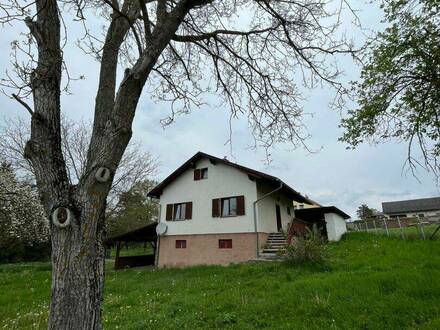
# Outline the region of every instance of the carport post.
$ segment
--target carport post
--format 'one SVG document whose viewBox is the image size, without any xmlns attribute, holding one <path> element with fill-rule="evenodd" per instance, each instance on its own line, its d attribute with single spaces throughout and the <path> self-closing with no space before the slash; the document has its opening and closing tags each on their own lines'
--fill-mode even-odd
<svg viewBox="0 0 440 330">
<path fill-rule="evenodd" d="M 121 242 L 119 241 L 116 242 L 116 246 L 115 263 L 114 268 L 117 269 L 118 261 L 119 261 L 120 249 Z"/>
</svg>

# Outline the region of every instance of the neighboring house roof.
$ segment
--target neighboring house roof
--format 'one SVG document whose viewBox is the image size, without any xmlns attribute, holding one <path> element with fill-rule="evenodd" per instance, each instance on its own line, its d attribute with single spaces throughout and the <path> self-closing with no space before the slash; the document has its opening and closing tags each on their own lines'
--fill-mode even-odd
<svg viewBox="0 0 440 330">
<path fill-rule="evenodd" d="M 435 197 L 433 198 L 428 198 L 408 200 L 389 202 L 383 202 L 382 205 L 383 212 L 386 214 L 401 213 L 415 212 L 436 210 L 440 210 L 440 197 Z"/>
<path fill-rule="evenodd" d="M 188 160 L 148 193 L 148 197 L 159 198 L 164 188 L 168 185 L 180 175 L 188 169 L 196 167 L 195 166 L 196 161 L 206 158 L 210 160 L 213 164 L 220 163 L 233 167 L 245 173 L 252 178 L 268 183 L 276 187 L 282 183 L 283 185 L 282 191 L 291 196 L 293 200 L 306 203 L 319 205 L 319 204 L 304 196 L 299 193 L 278 178 L 274 176 L 234 163 L 226 159 L 219 158 L 202 152 L 198 152 Z"/>
</svg>

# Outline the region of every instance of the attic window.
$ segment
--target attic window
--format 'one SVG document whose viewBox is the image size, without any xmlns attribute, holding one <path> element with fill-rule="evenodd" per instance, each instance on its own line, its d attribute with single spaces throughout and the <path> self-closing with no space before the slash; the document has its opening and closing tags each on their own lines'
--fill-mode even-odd
<svg viewBox="0 0 440 330">
<path fill-rule="evenodd" d="M 194 172 L 194 180 L 196 181 L 206 179 L 208 178 L 208 168 L 204 168 L 200 169 L 195 169 Z"/>
</svg>

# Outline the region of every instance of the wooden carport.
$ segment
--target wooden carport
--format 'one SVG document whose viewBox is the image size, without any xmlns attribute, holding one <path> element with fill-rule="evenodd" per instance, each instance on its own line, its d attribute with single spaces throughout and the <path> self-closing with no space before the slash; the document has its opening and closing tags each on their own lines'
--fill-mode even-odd
<svg viewBox="0 0 440 330">
<path fill-rule="evenodd" d="M 307 228 L 311 230 L 314 225 L 316 225 L 321 234 L 325 238 L 327 238 L 327 230 L 325 218 L 325 213 L 334 213 L 339 215 L 344 219 L 348 219 L 351 217 L 336 207 L 334 206 L 323 206 L 319 207 L 315 207 L 300 209 L 295 210 L 295 217 L 292 222 L 289 228 L 288 233 L 288 241 L 290 242 L 293 236 L 299 236 L 307 234 Z"/>
<path fill-rule="evenodd" d="M 153 223 L 148 225 L 123 234 L 108 238 L 105 243 L 107 247 L 116 246 L 115 269 L 120 269 L 153 265 L 155 264 L 155 258 L 157 247 L 157 235 L 156 230 L 157 223 Z M 153 249 L 153 254 L 133 256 L 120 256 L 121 245 L 124 243 L 131 243 L 129 242 L 150 243 Z"/>
</svg>

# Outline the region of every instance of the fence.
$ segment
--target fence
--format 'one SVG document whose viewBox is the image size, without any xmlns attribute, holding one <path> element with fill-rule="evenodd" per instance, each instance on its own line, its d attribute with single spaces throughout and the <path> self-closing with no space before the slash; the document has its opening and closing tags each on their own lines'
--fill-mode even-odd
<svg viewBox="0 0 440 330">
<path fill-rule="evenodd" d="M 375 219 L 357 220 L 348 224 L 349 231 L 363 231 L 390 236 L 399 236 L 403 239 L 418 237 L 425 239 L 434 239 L 437 232 L 440 228 L 440 217 L 416 217 L 376 218 Z"/>
</svg>

